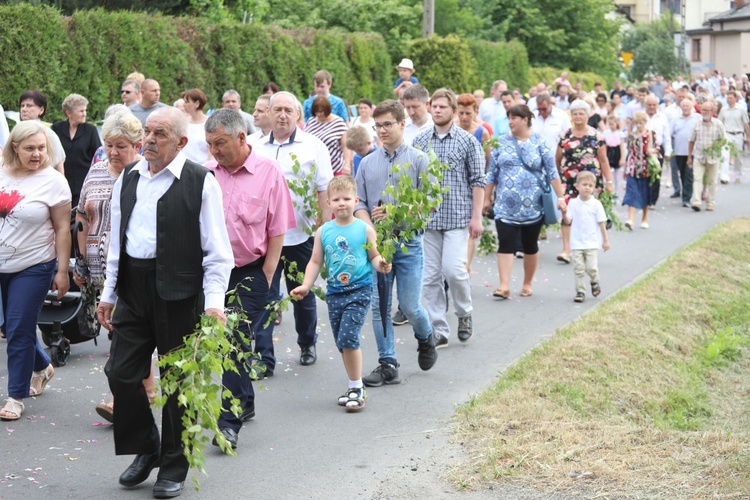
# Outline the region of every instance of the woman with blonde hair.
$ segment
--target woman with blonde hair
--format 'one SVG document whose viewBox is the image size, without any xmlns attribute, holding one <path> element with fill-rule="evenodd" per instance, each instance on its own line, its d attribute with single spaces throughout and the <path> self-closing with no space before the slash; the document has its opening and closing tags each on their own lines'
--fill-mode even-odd
<svg viewBox="0 0 750 500">
<path fill-rule="evenodd" d="M 0 413 L 0 420 L 19 420 L 25 408 L 23 399 L 41 396 L 54 373 L 50 359 L 42 348 L 36 333 L 36 321 L 49 289 L 55 290 L 59 299 L 66 293 L 69 287 L 68 269 L 71 243 L 70 234 L 71 193 L 64 176 L 49 166 L 57 159 L 49 157 L 52 146 L 48 129 L 39 121 L 26 121 L 18 124 L 12 131 L 3 154 L 3 164 L 0 168 L 0 288 L 5 331 L 7 338 L 8 398 Z"/>
</svg>

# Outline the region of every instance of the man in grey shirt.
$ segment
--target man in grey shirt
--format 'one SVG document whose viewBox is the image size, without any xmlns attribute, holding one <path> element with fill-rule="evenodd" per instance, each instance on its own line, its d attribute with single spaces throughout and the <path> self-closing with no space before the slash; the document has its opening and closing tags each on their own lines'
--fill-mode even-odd
<svg viewBox="0 0 750 500">
<path fill-rule="evenodd" d="M 381 202 L 388 203 L 394 201 L 386 192 L 387 186 L 397 186 L 402 175 L 409 175 L 415 188 L 420 190 L 428 164 L 427 155 L 404 143 L 405 114 L 403 105 L 393 100 L 387 100 L 380 103 L 373 112 L 375 128 L 384 147 L 362 159 L 356 178 L 359 202 L 355 209 L 355 216 L 370 224 L 385 217 Z M 421 304 L 424 261 L 422 234 L 417 234 L 412 239 L 400 241 L 392 260 L 393 271 L 385 276 L 387 287 L 387 310 L 390 310 L 394 277 L 398 282 L 397 293 L 401 309 L 412 326 L 418 343 L 418 364 L 422 370 L 428 370 L 438 361 L 432 333 L 432 328 L 427 313 Z M 392 322 L 387 317 L 384 322 L 380 311 L 380 297 L 375 293 L 372 303 L 372 320 L 379 356 L 379 366 L 369 375 L 363 378 L 363 382 L 368 388 L 400 383 L 395 348 L 394 332 Z M 398 165 L 407 167 L 392 174 L 392 169 Z M 401 243 L 407 247 L 407 252 L 401 252 Z"/>
<path fill-rule="evenodd" d="M 222 96 L 223 108 L 238 111 L 244 119 L 246 126 L 246 132 L 247 136 L 255 133 L 256 129 L 254 120 L 254 116 L 246 112 L 241 109 L 241 98 L 239 93 L 233 89 L 229 89 Z"/>
<path fill-rule="evenodd" d="M 155 79 L 146 79 L 141 86 L 140 92 L 141 96 L 140 102 L 129 106 L 129 108 L 133 114 L 139 119 L 144 127 L 148 116 L 159 108 L 167 106 L 166 104 L 159 102 L 160 96 L 160 85 Z"/>
</svg>

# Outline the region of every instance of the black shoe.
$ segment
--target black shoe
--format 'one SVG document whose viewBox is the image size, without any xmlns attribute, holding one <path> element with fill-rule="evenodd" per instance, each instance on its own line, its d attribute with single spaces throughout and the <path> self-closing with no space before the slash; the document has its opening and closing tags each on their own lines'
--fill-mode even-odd
<svg viewBox="0 0 750 500">
<path fill-rule="evenodd" d="M 265 378 L 274 377 L 274 369 L 265 364 L 257 363 L 252 366 L 258 378 L 253 380 L 262 380 Z"/>
<path fill-rule="evenodd" d="M 433 334 L 435 338 L 434 342 L 436 349 L 447 347 L 449 344 L 448 338 L 439 333 L 436 332 Z"/>
<path fill-rule="evenodd" d="M 371 372 L 371 374 L 362 378 L 364 385 L 370 387 L 379 387 L 383 385 L 390 385 L 399 384 L 401 381 L 398 372 L 398 365 L 395 366 L 389 363 L 381 362 L 379 366 Z"/>
<path fill-rule="evenodd" d="M 237 448 L 238 438 L 238 433 L 230 428 L 221 428 L 220 432 L 229 443 L 233 451 Z M 219 446 L 218 440 L 215 436 L 211 443 L 215 446 Z"/>
<path fill-rule="evenodd" d="M 240 420 L 244 422 L 248 421 L 254 418 L 255 416 L 255 410 L 254 401 L 249 407 L 243 410 L 240 416 Z"/>
<path fill-rule="evenodd" d="M 679 192 L 675 192 L 669 197 L 672 198 L 679 198 L 681 197 L 681 193 Z"/>
<path fill-rule="evenodd" d="M 409 322 L 408 319 L 403 312 L 402 312 L 399 307 L 396 312 L 392 317 L 392 323 L 394 326 L 398 326 L 403 325 Z"/>
<path fill-rule="evenodd" d="M 314 344 L 312 346 L 306 347 L 301 349 L 300 360 L 300 364 L 304 366 L 308 366 L 314 364 L 317 359 L 316 348 Z"/>
<path fill-rule="evenodd" d="M 438 356 L 434 341 L 432 334 L 427 340 L 418 340 L 418 363 L 420 368 L 424 371 L 426 371 L 432 368 L 436 362 Z"/>
<path fill-rule="evenodd" d="M 700 212 L 701 210 L 701 206 L 699 205 L 692 205 L 692 210 L 696 212 Z"/>
<path fill-rule="evenodd" d="M 164 499 L 165 498 L 173 498 L 180 495 L 184 485 L 184 482 L 178 482 L 166 479 L 157 478 L 153 490 L 153 494 L 154 498 Z"/>
<path fill-rule="evenodd" d="M 123 486 L 128 487 L 134 487 L 143 482 L 148 478 L 152 470 L 160 466 L 160 450 L 153 454 L 138 454 L 132 463 L 121 475 L 118 482 Z"/>
<path fill-rule="evenodd" d="M 457 336 L 461 342 L 468 342 L 473 334 L 473 325 L 471 316 L 466 317 L 458 319 L 458 323 Z"/>
</svg>

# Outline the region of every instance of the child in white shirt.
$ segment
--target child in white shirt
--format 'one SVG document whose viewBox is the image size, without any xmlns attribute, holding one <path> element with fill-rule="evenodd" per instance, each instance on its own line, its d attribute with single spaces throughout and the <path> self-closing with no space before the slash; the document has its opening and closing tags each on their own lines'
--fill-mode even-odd
<svg viewBox="0 0 750 500">
<path fill-rule="evenodd" d="M 593 193 L 596 188 L 596 177 L 592 172 L 582 171 L 577 176 L 575 185 L 579 193 L 578 197 L 570 201 L 564 216 L 566 222 L 571 225 L 570 241 L 574 266 L 576 289 L 575 302 L 580 303 L 585 300 L 585 275 L 589 274 L 592 294 L 596 298 L 601 292 L 598 271 L 598 249 L 600 244 L 599 231 L 601 235 L 601 245 L 605 253 L 610 247 L 606 226 L 607 217 L 601 202 L 593 197 Z"/>
</svg>

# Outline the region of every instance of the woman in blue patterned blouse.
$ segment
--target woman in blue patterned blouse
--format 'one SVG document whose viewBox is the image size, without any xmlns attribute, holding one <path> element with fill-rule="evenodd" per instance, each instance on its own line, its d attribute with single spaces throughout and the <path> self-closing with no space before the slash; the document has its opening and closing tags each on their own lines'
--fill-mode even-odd
<svg viewBox="0 0 750 500">
<path fill-rule="evenodd" d="M 533 295 L 532 282 L 539 260 L 538 238 L 543 222 L 542 192 L 544 183 L 549 183 L 559 196 L 558 209 L 565 211 L 564 191 L 555 163 L 554 157 L 543 136 L 531 132 L 530 128 L 533 115 L 526 105 L 515 105 L 508 110 L 510 133 L 500 137 L 498 146 L 492 151 L 486 186 L 484 213 L 489 212 L 491 191 L 497 186 L 494 208 L 495 220 L 499 243 L 497 258 L 500 286 L 492 293 L 496 298 L 507 299 L 510 295 L 509 284 L 514 255 L 516 236 L 520 234 L 524 255 L 524 279 L 520 296 L 527 297 Z"/>
</svg>

